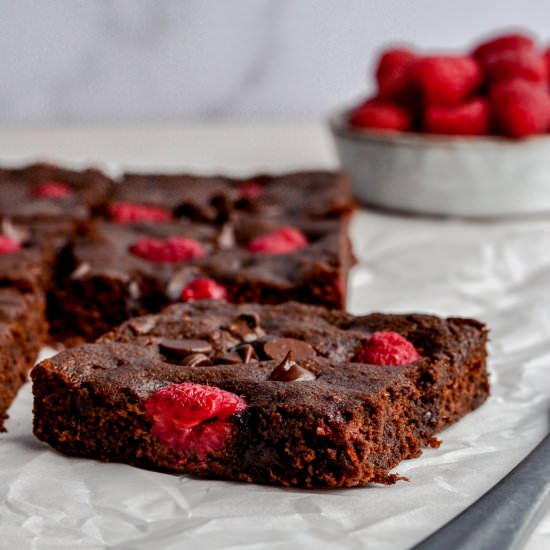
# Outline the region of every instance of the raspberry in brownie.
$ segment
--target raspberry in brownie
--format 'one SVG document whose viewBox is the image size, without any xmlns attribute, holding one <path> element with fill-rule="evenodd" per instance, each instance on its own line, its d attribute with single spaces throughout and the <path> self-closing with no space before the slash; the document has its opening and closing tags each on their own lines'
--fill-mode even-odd
<svg viewBox="0 0 550 550">
<path fill-rule="evenodd" d="M 184 291 L 197 279 L 208 279 L 223 289 L 214 294 L 233 302 L 279 303 L 292 300 L 335 308 L 344 308 L 348 272 L 354 261 L 347 233 L 349 218 L 354 206 L 348 182 L 341 174 L 325 172 L 305 172 L 273 177 L 261 176 L 240 180 L 227 178 L 180 175 L 126 175 L 121 184 L 115 187 L 113 199 L 108 209 L 111 220 L 98 224 L 97 233 L 78 238 L 59 257 L 55 291 L 50 294 L 49 310 L 54 332 L 58 338 L 68 341 L 78 336 L 91 340 L 131 316 L 158 311 L 171 302 L 187 299 L 189 293 Z"/>
<path fill-rule="evenodd" d="M 130 319 L 95 343 L 73 348 L 41 363 L 32 371 L 34 399 L 34 432 L 38 438 L 67 454 L 201 476 L 298 487 L 348 487 L 374 482 L 392 484 L 400 477 L 390 472 L 401 460 L 418 456 L 424 446 L 437 444 L 434 434 L 482 404 L 488 394 L 486 363 L 486 328 L 475 320 L 418 315 L 394 315 L 374 314 L 358 317 L 342 312 L 295 303 L 271 306 L 248 304 L 238 306 L 222 301 L 208 300 L 171 306 L 160 314 Z M 376 365 L 358 362 L 364 355 L 390 364 Z"/>
<path fill-rule="evenodd" d="M 120 185 L 116 186 L 113 198 L 115 208 L 118 203 L 159 208 L 175 217 L 180 217 L 209 222 L 223 222 L 239 213 L 254 214 L 264 217 L 303 218 L 321 218 L 338 217 L 352 212 L 356 207 L 347 178 L 341 173 L 325 171 L 304 171 L 275 176 L 262 174 L 240 179 L 218 176 L 209 177 L 184 174 L 125 174 Z"/>
<path fill-rule="evenodd" d="M 90 341 L 131 316 L 157 311 L 172 302 L 186 299 L 184 290 L 197 279 L 210 279 L 225 290 L 222 294 L 227 300 L 238 303 L 247 302 L 278 303 L 293 300 L 339 308 L 344 306 L 347 273 L 352 261 L 347 234 L 347 222 L 338 218 L 325 220 L 294 220 L 293 239 L 280 241 L 276 221 L 254 217 L 242 217 L 223 226 L 181 220 L 162 223 L 120 224 L 109 222 L 99 224 L 97 235 L 76 241 L 63 255 L 57 288 L 52 294 L 49 306 L 54 332 L 65 339 L 76 333 Z M 262 239 L 262 246 L 252 247 L 258 240 Z"/>
<path fill-rule="evenodd" d="M 31 223 L 41 220 L 59 220 L 81 222 L 89 219 L 90 215 L 102 212 L 112 190 L 112 180 L 96 169 L 88 169 L 80 171 L 66 169 L 53 165 L 41 163 L 13 169 L 0 168 L 0 218 L 22 223 Z"/>
</svg>

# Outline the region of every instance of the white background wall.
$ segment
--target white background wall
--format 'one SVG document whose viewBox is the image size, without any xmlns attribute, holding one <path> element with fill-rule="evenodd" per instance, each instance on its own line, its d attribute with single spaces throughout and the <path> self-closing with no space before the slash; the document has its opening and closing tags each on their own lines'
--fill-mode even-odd
<svg viewBox="0 0 550 550">
<path fill-rule="evenodd" d="M 501 27 L 520 26 L 529 28 L 543 40 L 550 40 L 550 0 L 506 0 L 486 2 L 475 0 L 0 0 L 0 126 L 96 123 L 234 119 L 247 120 L 313 119 L 361 94 L 367 85 L 367 69 L 377 48 L 391 41 L 411 42 L 423 48 L 459 48 L 469 44 L 480 35 Z"/>
</svg>

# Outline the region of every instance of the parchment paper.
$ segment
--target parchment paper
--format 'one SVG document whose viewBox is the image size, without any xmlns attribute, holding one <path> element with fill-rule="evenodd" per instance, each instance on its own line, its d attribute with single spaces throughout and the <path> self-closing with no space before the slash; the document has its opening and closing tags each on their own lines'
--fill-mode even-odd
<svg viewBox="0 0 550 550">
<path fill-rule="evenodd" d="M 146 550 L 192 548 L 294 549 L 359 548 L 401 549 L 411 546 L 470 504 L 525 456 L 547 431 L 550 406 L 550 219 L 490 223 L 428 220 L 361 212 L 353 222 L 352 235 L 360 265 L 353 271 L 349 307 L 352 312 L 383 311 L 423 311 L 446 315 L 476 316 L 491 326 L 491 398 L 484 406 L 441 434 L 441 448 L 424 451 L 423 457 L 403 463 L 395 470 L 411 478 L 394 486 L 331 491 L 292 490 L 216 481 L 205 481 L 145 471 L 127 466 L 64 457 L 33 438 L 31 430 L 32 402 L 28 385 L 23 389 L 10 410 L 9 432 L 0 436 L 0 549 L 120 548 Z M 546 513 L 528 542 L 529 550 L 550 548 L 550 511 Z"/>
</svg>

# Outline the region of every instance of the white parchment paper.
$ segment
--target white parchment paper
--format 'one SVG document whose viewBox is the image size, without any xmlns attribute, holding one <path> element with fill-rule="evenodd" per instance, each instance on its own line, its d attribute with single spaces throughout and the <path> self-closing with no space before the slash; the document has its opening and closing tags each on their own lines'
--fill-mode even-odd
<svg viewBox="0 0 550 550">
<path fill-rule="evenodd" d="M 488 223 L 428 220 L 361 212 L 355 219 L 351 232 L 360 264 L 353 272 L 349 308 L 354 314 L 370 311 L 420 311 L 478 317 L 491 327 L 491 398 L 484 406 L 441 434 L 442 447 L 425 451 L 423 457 L 400 464 L 396 471 L 411 478 L 394 486 L 331 491 L 292 490 L 216 481 L 205 481 L 139 470 L 128 466 L 65 458 L 33 438 L 31 430 L 31 395 L 27 384 L 10 410 L 9 432 L 0 436 L 0 549 L 118 548 L 147 550 L 192 548 L 211 549 L 371 548 L 392 549 L 408 548 L 473 502 L 530 451 L 547 431 L 550 406 L 550 219 Z M 537 526 L 527 545 L 530 550 L 550 548 L 550 511 Z"/>
</svg>

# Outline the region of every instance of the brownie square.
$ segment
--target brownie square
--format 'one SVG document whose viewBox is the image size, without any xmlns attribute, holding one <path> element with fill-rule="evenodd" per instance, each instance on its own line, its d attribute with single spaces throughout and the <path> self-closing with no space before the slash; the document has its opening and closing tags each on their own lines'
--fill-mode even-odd
<svg viewBox="0 0 550 550">
<path fill-rule="evenodd" d="M 113 182 L 100 171 L 92 168 L 80 171 L 66 169 L 50 164 L 41 163 L 18 168 L 9 169 L 5 168 L 0 169 L 0 218 L 7 219 L 17 223 L 31 223 L 52 220 L 77 223 L 87 220 L 93 215 L 103 212 L 107 200 L 111 194 Z M 58 189 L 52 194 L 46 192 L 43 187 L 52 185 Z"/>
<path fill-rule="evenodd" d="M 11 288 L 0 288 L 0 431 L 4 430 L 4 422 L 7 417 L 7 410 L 21 385 L 26 381 L 27 375 L 37 357 L 38 352 L 47 335 L 47 326 L 44 313 L 45 306 L 43 295 L 39 293 L 30 291 L 26 292 Z"/>
<path fill-rule="evenodd" d="M 71 341 L 78 336 L 91 340 L 133 315 L 159 311 L 164 306 L 180 299 L 182 289 L 196 279 L 212 279 L 225 288 L 230 302 L 255 302 L 273 304 L 293 300 L 335 308 L 344 308 L 348 273 L 354 261 L 348 237 L 349 216 L 354 207 L 348 182 L 341 174 L 325 172 L 304 172 L 275 177 L 258 176 L 244 180 L 182 175 L 126 175 L 115 188 L 110 208 L 127 204 L 161 208 L 168 212 L 168 218 L 161 221 L 121 223 L 116 219 L 99 223 L 96 234 L 77 239 L 59 257 L 55 289 L 51 294 L 48 307 L 54 333 L 62 340 Z M 144 238 L 166 239 L 174 236 L 190 238 L 200 243 L 206 252 L 204 257 L 169 263 L 151 261 L 131 254 L 132 245 Z M 247 248 L 255 238 L 289 226 L 304 233 L 309 246 L 283 254 L 253 253 Z"/>
<path fill-rule="evenodd" d="M 142 467 L 201 476 L 298 487 L 349 487 L 375 482 L 393 484 L 400 477 L 390 472 L 401 460 L 418 456 L 424 446 L 437 444 L 434 434 L 482 404 L 488 394 L 486 363 L 486 329 L 479 321 L 423 315 L 374 315 L 358 316 L 297 303 L 270 306 L 257 304 L 235 305 L 212 300 L 171 306 L 162 313 L 129 320 L 93 344 L 73 348 L 41 363 L 32 371 L 34 400 L 34 434 L 60 451 L 72 455 L 126 463 Z M 375 331 L 395 331 L 413 343 L 421 358 L 400 366 L 364 364 L 356 361 L 357 351 Z M 182 392 L 194 396 L 193 401 L 179 401 Z"/>
</svg>

